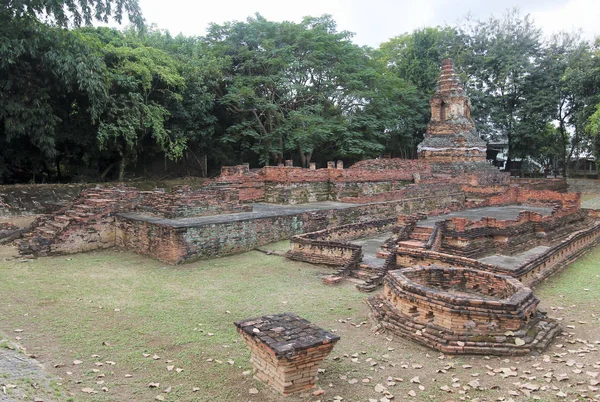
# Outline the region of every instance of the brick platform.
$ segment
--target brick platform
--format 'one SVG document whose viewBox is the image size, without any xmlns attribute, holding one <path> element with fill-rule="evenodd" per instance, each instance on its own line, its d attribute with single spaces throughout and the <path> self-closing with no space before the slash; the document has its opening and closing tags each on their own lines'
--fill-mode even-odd
<svg viewBox="0 0 600 402">
<path fill-rule="evenodd" d="M 255 377 L 268 384 L 283 395 L 288 395 L 306 390 L 315 386 L 317 380 L 318 364 L 327 357 L 340 337 L 318 327 L 293 313 L 284 313 L 239 321 L 234 323 L 251 351 L 251 361 L 255 370 Z"/>
<path fill-rule="evenodd" d="M 533 351 L 541 352 L 560 331 L 558 324 L 537 310 L 538 300 L 529 289 L 512 277 L 471 269 L 430 266 L 409 268 L 389 272 L 385 279 L 384 291 L 381 296 L 369 298 L 368 303 L 381 327 L 425 345 L 446 353 L 455 354 L 513 355 L 528 354 Z"/>
</svg>

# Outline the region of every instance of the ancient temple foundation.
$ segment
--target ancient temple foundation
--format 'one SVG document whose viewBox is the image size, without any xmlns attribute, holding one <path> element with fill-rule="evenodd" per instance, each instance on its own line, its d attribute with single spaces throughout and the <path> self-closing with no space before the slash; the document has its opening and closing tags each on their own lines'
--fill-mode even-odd
<svg viewBox="0 0 600 402">
<path fill-rule="evenodd" d="M 445 353 L 454 354 L 517 355 L 529 354 L 533 351 L 541 352 L 560 331 L 558 324 L 537 309 L 539 301 L 528 287 L 512 277 L 467 268 L 443 268 L 435 266 L 408 268 L 389 272 L 386 277 L 382 295 L 370 298 L 368 303 L 381 327 L 402 336 Z"/>
<path fill-rule="evenodd" d="M 251 359 L 255 372 L 255 377 L 268 384 L 277 391 L 284 395 L 288 395 L 307 390 L 316 385 L 319 363 L 327 357 L 340 337 L 322 329 L 293 313 L 284 313 L 239 321 L 234 323 L 251 351 Z"/>
</svg>

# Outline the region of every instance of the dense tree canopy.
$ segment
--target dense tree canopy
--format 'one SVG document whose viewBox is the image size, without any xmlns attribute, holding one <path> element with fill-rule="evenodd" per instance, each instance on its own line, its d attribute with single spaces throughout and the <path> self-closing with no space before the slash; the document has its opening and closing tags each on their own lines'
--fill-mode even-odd
<svg viewBox="0 0 600 402">
<path fill-rule="evenodd" d="M 532 20 L 513 11 L 486 21 L 465 21 L 456 27 L 429 27 L 396 36 L 375 49 L 355 45 L 349 32 L 339 31 L 331 16 L 307 17 L 299 23 L 270 21 L 258 14 L 245 20 L 210 26 L 206 37 L 173 36 L 154 27 L 145 27 L 136 0 L 97 1 L 81 0 L 3 0 L 0 10 L 0 182 L 91 180 L 121 179 L 131 175 L 208 174 L 224 164 L 249 162 L 254 166 L 280 163 L 290 158 L 303 167 L 314 161 L 322 167 L 328 160 L 342 159 L 348 162 L 382 156 L 414 158 L 429 119 L 429 99 L 434 91 L 442 58 L 452 57 L 472 99 L 474 119 L 483 138 L 510 142 L 510 158 L 536 160 L 540 165 L 566 168 L 572 159 L 600 151 L 600 69 L 598 49 L 575 35 L 560 34 L 545 41 Z M 93 21 L 121 20 L 126 16 L 134 25 L 123 30 L 89 27 Z"/>
<path fill-rule="evenodd" d="M 140 9 L 137 0 L 3 0 L 0 3 L 2 13 L 14 18 L 36 17 L 43 16 L 54 22 L 58 25 L 65 28 L 71 25 L 78 27 L 83 24 L 90 25 L 94 20 L 107 22 L 111 17 L 120 23 L 125 13 L 131 22 L 139 27 L 143 27 L 143 21 Z"/>
</svg>

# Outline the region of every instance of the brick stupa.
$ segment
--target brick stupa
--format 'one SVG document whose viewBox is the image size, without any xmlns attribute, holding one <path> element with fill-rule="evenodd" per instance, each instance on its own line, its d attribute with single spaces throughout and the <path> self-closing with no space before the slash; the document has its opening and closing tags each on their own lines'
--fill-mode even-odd
<svg viewBox="0 0 600 402">
<path fill-rule="evenodd" d="M 486 162 L 486 143 L 478 137 L 473 120 L 470 116 L 471 103 L 454 70 L 452 59 L 445 59 L 442 63 L 442 68 L 435 94 L 430 101 L 431 109 L 431 119 L 423 140 L 418 147 L 418 158 L 430 162 Z"/>
</svg>

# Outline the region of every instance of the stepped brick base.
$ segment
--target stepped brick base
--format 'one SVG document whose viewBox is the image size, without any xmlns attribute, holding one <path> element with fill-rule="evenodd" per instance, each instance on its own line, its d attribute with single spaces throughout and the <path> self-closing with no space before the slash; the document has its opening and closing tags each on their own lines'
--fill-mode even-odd
<svg viewBox="0 0 600 402">
<path fill-rule="evenodd" d="M 383 294 L 369 299 L 368 303 L 381 327 L 402 336 L 445 353 L 454 354 L 520 355 L 542 351 L 560 331 L 558 324 L 537 310 L 538 300 L 529 289 L 512 277 L 474 270 L 461 268 L 444 268 L 429 266 L 392 271 L 386 276 Z"/>
<path fill-rule="evenodd" d="M 315 326 L 291 312 L 282 314 L 266 316 L 235 322 L 236 327 L 251 351 L 251 361 L 255 370 L 255 377 L 268 384 L 283 395 L 288 395 L 307 390 L 315 386 L 317 380 L 318 364 L 327 357 L 340 337 Z"/>
</svg>

